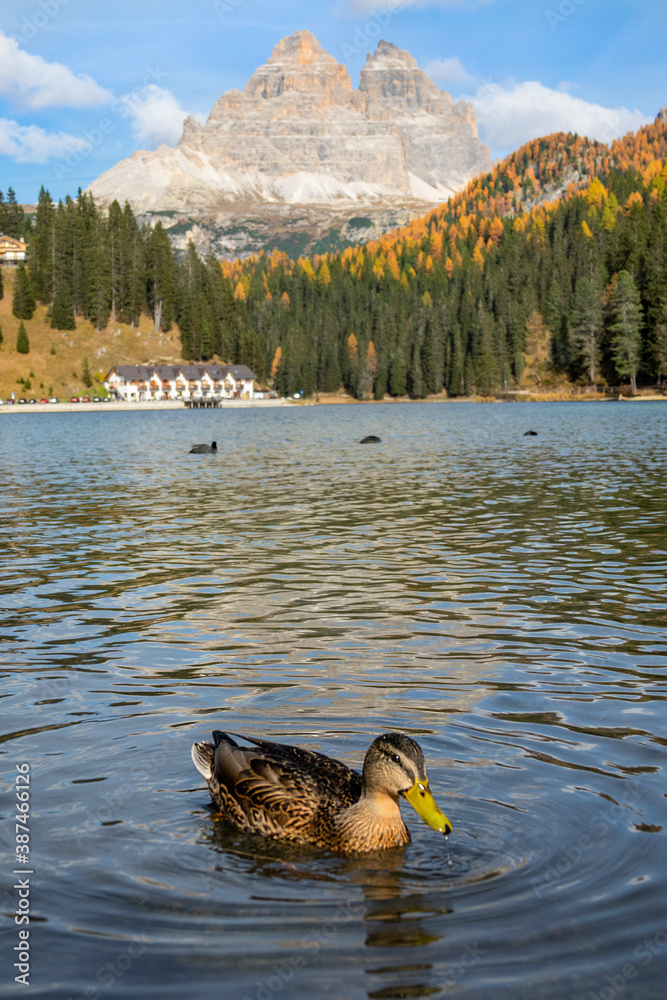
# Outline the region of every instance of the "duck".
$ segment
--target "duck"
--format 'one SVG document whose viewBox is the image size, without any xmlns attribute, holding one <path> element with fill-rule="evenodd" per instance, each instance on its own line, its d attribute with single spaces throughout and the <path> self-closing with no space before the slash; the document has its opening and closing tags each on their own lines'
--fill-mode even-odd
<svg viewBox="0 0 667 1000">
<path fill-rule="evenodd" d="M 423 752 L 415 740 L 403 733 L 386 733 L 373 740 L 365 756 L 362 773 L 331 757 L 299 747 L 233 734 L 251 747 L 241 747 L 230 734 L 215 730 L 212 742 L 194 742 L 191 753 L 194 765 L 206 781 L 213 801 L 225 819 L 242 831 L 343 853 L 363 853 L 408 846 L 411 835 L 401 815 L 398 801 L 404 797 L 428 826 L 448 836 L 453 826 L 436 803 L 430 790 Z"/>
<path fill-rule="evenodd" d="M 199 454 L 213 453 L 217 452 L 217 442 L 213 441 L 211 445 L 205 444 L 196 444 L 191 448 L 189 452 L 190 454 L 194 453 Z"/>
</svg>

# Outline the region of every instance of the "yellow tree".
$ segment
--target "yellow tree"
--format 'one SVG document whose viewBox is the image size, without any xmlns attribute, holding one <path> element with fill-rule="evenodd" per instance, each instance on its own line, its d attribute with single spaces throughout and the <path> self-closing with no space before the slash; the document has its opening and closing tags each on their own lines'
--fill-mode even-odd
<svg viewBox="0 0 667 1000">
<path fill-rule="evenodd" d="M 387 255 L 387 266 L 391 274 L 395 281 L 400 281 L 401 273 L 396 255 L 392 248 Z"/>
<path fill-rule="evenodd" d="M 331 274 L 326 260 L 323 260 L 317 272 L 317 282 L 320 287 L 328 287 L 331 282 Z"/>
<path fill-rule="evenodd" d="M 366 354 L 367 360 L 369 365 L 372 378 L 374 380 L 377 373 L 377 356 L 372 339 L 369 343 Z"/>
<path fill-rule="evenodd" d="M 490 222 L 489 233 L 489 237 L 495 246 L 498 246 L 503 236 L 504 232 L 503 224 L 500 218 L 496 217 Z"/>
<path fill-rule="evenodd" d="M 282 350 L 279 345 L 276 349 L 271 365 L 270 372 L 272 379 L 275 379 L 277 374 L 280 363 L 282 356 Z"/>
<path fill-rule="evenodd" d="M 305 273 L 309 280 L 314 280 L 315 274 L 313 267 L 309 258 L 299 258 L 298 264 L 300 265 L 303 272 Z"/>
</svg>

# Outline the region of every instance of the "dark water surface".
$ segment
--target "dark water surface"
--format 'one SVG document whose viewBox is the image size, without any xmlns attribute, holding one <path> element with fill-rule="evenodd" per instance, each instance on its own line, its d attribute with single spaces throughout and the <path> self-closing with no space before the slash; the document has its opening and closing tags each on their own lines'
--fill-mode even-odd
<svg viewBox="0 0 667 1000">
<path fill-rule="evenodd" d="M 466 1000 L 664 1000 L 667 971 L 667 683 L 667 404 L 430 404 L 165 412 L 14 414 L 0 418 L 2 607 L 3 937 L 1 996 L 224 1000 L 407 998 L 453 995 Z M 213 818 L 205 785 L 190 761 L 190 744 L 216 728 L 293 742 L 360 764 L 373 736 L 395 728 L 413 734 L 424 748 L 435 796 L 453 823 L 450 869 L 444 839 L 405 809 L 414 842 L 403 851 L 351 859 L 240 835 Z M 23 762 L 30 765 L 30 990 L 14 982 L 14 775 Z M 192 442 L 218 440 L 217 456 L 187 455 Z M 362 447 L 355 442 L 373 432 L 383 443 Z"/>
</svg>

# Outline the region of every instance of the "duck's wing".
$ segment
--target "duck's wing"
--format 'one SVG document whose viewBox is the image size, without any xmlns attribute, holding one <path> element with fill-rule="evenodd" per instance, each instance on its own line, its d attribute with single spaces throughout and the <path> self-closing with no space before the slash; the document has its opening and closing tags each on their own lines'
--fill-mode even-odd
<svg viewBox="0 0 667 1000">
<path fill-rule="evenodd" d="M 348 806 L 359 800 L 361 792 L 361 776 L 357 771 L 340 761 L 325 755 L 299 747 L 233 734 L 259 749 L 262 758 L 268 762 L 301 772 L 312 780 L 324 795 L 333 795 Z M 215 731 L 213 737 L 217 747 L 220 738 L 231 739 L 228 735 Z M 251 750 L 246 750 L 253 757 L 257 756 Z"/>
<path fill-rule="evenodd" d="M 218 787 L 221 805 L 242 827 L 301 840 L 323 810 L 337 812 L 358 801 L 361 790 L 361 777 L 356 772 L 337 761 L 309 751 L 261 740 L 246 740 L 253 743 L 252 747 L 241 747 L 227 734 L 215 731 L 212 779 Z"/>
</svg>

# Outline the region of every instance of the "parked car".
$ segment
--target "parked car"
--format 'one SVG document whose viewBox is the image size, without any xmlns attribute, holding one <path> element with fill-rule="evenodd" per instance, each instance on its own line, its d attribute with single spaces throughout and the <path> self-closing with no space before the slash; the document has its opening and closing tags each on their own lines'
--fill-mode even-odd
<svg viewBox="0 0 667 1000">
<path fill-rule="evenodd" d="M 49 401 L 45 398 L 43 398 L 39 400 L 40 404 L 47 404 L 48 402 Z"/>
<path fill-rule="evenodd" d="M 80 402 L 85 403 L 91 402 L 90 401 L 89 397 L 85 396 L 80 398 Z"/>
<path fill-rule="evenodd" d="M 34 399 L 30 399 L 29 401 L 28 399 L 28 404 L 32 405 L 36 405 L 37 401 Z"/>
<path fill-rule="evenodd" d="M 80 402 L 80 398 L 78 396 L 74 396 L 70 398 L 70 402 L 73 403 L 78 403 Z"/>
<path fill-rule="evenodd" d="M 94 396 L 92 401 L 95 402 L 100 402 L 101 400 L 99 396 Z"/>
<path fill-rule="evenodd" d="M 18 400 L 18 404 L 26 404 L 27 402 L 28 401 L 24 398 L 19 398 Z"/>
<path fill-rule="evenodd" d="M 55 397 L 51 397 L 48 401 L 50 403 L 58 403 L 59 401 L 59 399 Z"/>
</svg>

